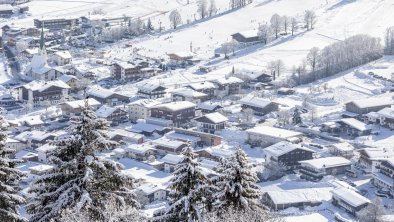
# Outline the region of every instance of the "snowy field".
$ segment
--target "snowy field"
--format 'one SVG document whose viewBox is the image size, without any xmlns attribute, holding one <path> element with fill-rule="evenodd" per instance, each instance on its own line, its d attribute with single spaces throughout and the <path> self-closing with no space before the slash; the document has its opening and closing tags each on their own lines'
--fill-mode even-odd
<svg viewBox="0 0 394 222">
<path fill-rule="evenodd" d="M 284 37 L 275 43 L 267 46 L 254 46 L 249 50 L 244 50 L 232 59 L 231 63 L 239 62 L 252 65 L 264 66 L 268 62 L 278 59 L 283 59 L 289 71 L 293 65 L 297 65 L 306 55 L 310 48 L 317 46 L 321 48 L 336 41 L 340 41 L 355 34 L 366 33 L 378 37 L 383 37 L 385 29 L 394 24 L 391 12 L 394 8 L 391 0 L 360 0 L 356 1 L 344 0 L 302 0 L 296 1 L 288 0 L 276 1 L 256 0 L 254 3 L 236 11 L 220 15 L 215 18 L 182 27 L 175 31 L 162 35 L 149 37 L 135 42 L 135 46 L 141 49 L 140 53 L 150 56 L 162 56 L 166 53 L 189 50 L 190 43 L 192 42 L 194 50 L 200 57 L 209 58 L 213 56 L 213 49 L 217 48 L 224 42 L 231 40 L 231 34 L 242 31 L 257 29 L 259 25 L 269 21 L 270 17 L 276 13 L 281 15 L 294 16 L 301 20 L 305 8 L 314 9 L 318 16 L 318 21 L 314 30 L 309 32 L 298 32 L 294 37 L 288 36 Z M 128 58 L 127 49 L 122 56 L 122 49 L 113 49 L 119 58 Z M 220 61 L 216 66 L 226 65 L 228 61 Z"/>
</svg>

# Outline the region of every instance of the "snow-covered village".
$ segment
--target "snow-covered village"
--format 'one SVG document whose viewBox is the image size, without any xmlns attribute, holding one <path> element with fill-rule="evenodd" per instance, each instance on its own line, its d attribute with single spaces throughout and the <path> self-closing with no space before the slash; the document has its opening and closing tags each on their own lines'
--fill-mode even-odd
<svg viewBox="0 0 394 222">
<path fill-rule="evenodd" d="M 302 222 L 394 222 L 394 0 L 46 0 L 0 0 L 0 222 Z"/>
</svg>

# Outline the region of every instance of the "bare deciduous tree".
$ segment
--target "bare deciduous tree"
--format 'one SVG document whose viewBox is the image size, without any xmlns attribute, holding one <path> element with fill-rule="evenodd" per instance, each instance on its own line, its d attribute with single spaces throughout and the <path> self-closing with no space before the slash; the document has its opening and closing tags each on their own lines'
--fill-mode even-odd
<svg viewBox="0 0 394 222">
<path fill-rule="evenodd" d="M 283 28 L 283 24 L 282 17 L 277 14 L 275 14 L 271 17 L 270 21 L 271 25 L 271 27 L 275 35 L 275 39 L 277 39 L 279 35 L 280 31 L 281 32 Z"/>
<path fill-rule="evenodd" d="M 297 22 L 296 18 L 292 17 L 290 23 L 291 21 L 291 32 L 292 36 L 295 34 L 293 33 L 297 30 L 298 20 Z"/>
<path fill-rule="evenodd" d="M 269 43 L 270 40 L 272 36 L 272 32 L 273 34 L 271 27 L 266 24 L 264 24 L 259 27 L 258 35 L 262 42 L 265 44 Z"/>
<path fill-rule="evenodd" d="M 176 29 L 182 22 L 181 16 L 179 12 L 176 10 L 174 10 L 170 13 L 169 18 L 172 25 L 173 29 Z"/>
</svg>

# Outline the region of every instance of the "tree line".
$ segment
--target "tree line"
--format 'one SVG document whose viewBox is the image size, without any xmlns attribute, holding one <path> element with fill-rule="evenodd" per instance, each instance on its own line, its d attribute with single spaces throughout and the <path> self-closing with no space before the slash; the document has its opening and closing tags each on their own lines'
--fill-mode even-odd
<svg viewBox="0 0 394 222">
<path fill-rule="evenodd" d="M 312 82 L 319 79 L 331 76 L 345 70 L 359 66 L 383 57 L 383 48 L 380 42 L 380 39 L 364 34 L 360 34 L 345 39 L 345 40 L 336 42 L 327 46 L 322 49 L 315 47 L 311 48 L 305 59 L 304 59 L 300 65 L 293 67 L 292 76 L 291 78 L 294 84 L 298 85 Z"/>
</svg>

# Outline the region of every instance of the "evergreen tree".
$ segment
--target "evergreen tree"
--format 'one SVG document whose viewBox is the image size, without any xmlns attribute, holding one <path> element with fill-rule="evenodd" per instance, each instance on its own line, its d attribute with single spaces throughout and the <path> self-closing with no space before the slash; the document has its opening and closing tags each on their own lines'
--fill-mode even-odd
<svg viewBox="0 0 394 222">
<path fill-rule="evenodd" d="M 148 31 L 153 31 L 154 29 L 153 25 L 150 18 L 149 18 L 147 22 L 147 25 L 146 26 Z"/>
<path fill-rule="evenodd" d="M 50 155 L 49 161 L 55 166 L 52 170 L 34 181 L 30 192 L 34 194 L 33 198 L 27 207 L 28 212 L 32 214 L 31 221 L 48 221 L 51 219 L 58 219 L 64 210 L 73 210 L 85 212 L 95 220 L 102 221 L 108 221 L 105 217 L 109 202 L 113 205 L 112 208 L 120 209 L 127 205 L 136 206 L 133 193 L 128 188 L 132 187 L 133 183 L 132 179 L 125 175 L 121 174 L 121 166 L 113 161 L 107 160 L 96 156 L 96 152 L 113 148 L 116 144 L 109 141 L 105 132 L 108 128 L 108 122 L 103 119 L 98 119 L 95 114 L 90 108 L 86 101 L 80 116 L 73 118 L 69 135 L 65 136 L 54 141 L 53 143 L 57 148 Z"/>
<path fill-rule="evenodd" d="M 302 123 L 301 114 L 300 110 L 296 107 L 294 110 L 293 114 L 292 121 L 294 125 L 300 124 Z"/>
<path fill-rule="evenodd" d="M 178 165 L 173 173 L 173 177 L 169 186 L 170 192 L 169 196 L 171 205 L 164 216 L 165 221 L 176 221 L 178 222 L 195 221 L 200 219 L 203 206 L 204 197 L 203 196 L 207 183 L 207 179 L 201 170 L 196 159 L 196 154 L 193 153 L 192 148 L 189 146 L 184 149 L 182 153 L 184 157 L 183 161 Z M 157 219 L 161 220 L 163 216 Z"/>
<path fill-rule="evenodd" d="M 5 146 L 7 135 L 2 128 L 0 132 L 0 221 L 5 222 L 12 222 L 27 221 L 18 214 L 18 205 L 19 205 L 25 202 L 24 198 L 18 195 L 17 187 L 20 180 L 23 175 L 22 172 L 15 168 L 18 161 L 8 157 L 15 151 L 7 148 Z M 1 128 L 5 122 L 1 116 L 0 119 L 0 126 Z"/>
<path fill-rule="evenodd" d="M 256 206 L 257 201 L 260 197 L 260 191 L 258 186 L 256 183 L 258 179 L 256 175 L 252 170 L 248 162 L 247 157 L 244 151 L 238 148 L 236 152 L 229 158 L 229 160 L 222 161 L 218 171 L 220 175 L 218 176 L 216 185 L 217 185 L 219 191 L 216 195 L 217 201 L 216 199 L 215 207 L 220 210 L 223 209 L 228 209 L 229 207 L 233 207 L 237 209 L 245 209 L 251 207 Z"/>
</svg>

